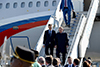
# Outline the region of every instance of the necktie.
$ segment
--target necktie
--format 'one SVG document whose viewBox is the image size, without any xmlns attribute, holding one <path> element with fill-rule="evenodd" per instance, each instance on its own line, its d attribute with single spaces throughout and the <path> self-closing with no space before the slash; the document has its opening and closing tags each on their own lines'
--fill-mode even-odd
<svg viewBox="0 0 100 67">
<path fill-rule="evenodd" d="M 49 32 L 49 33 L 51 37 L 52 31 Z"/>
<path fill-rule="evenodd" d="M 66 0 L 65 1 L 65 8 L 66 6 Z"/>
</svg>

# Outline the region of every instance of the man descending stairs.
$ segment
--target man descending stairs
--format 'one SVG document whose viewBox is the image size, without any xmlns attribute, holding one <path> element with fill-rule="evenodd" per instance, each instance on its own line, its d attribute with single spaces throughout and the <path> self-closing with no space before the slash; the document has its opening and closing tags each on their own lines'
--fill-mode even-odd
<svg viewBox="0 0 100 67">
<path fill-rule="evenodd" d="M 67 49 L 67 53 L 68 53 L 71 47 L 72 42 L 75 34 L 76 32 L 77 27 L 80 20 L 80 18 L 82 14 L 86 15 L 88 13 L 86 12 L 82 13 L 84 12 L 77 12 L 76 14 L 76 18 L 73 18 L 71 19 L 70 28 L 68 26 L 67 28 L 65 22 L 63 22 L 61 26 L 64 28 L 64 32 L 66 32 L 68 36 L 69 42 L 69 47 Z M 56 49 L 54 49 L 54 57 L 57 57 L 55 56 L 56 52 Z M 62 60 L 60 61 L 64 61 L 61 59 L 62 57 L 62 53 L 60 57 L 60 59 Z M 68 55 L 69 54 L 66 54 L 66 58 Z"/>
</svg>

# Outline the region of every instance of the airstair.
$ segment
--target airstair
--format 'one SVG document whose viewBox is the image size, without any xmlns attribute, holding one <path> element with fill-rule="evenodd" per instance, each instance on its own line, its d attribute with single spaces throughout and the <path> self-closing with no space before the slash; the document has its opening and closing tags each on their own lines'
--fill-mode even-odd
<svg viewBox="0 0 100 67">
<path fill-rule="evenodd" d="M 43 46 L 43 39 L 44 31 L 48 29 L 47 27 L 48 27 L 47 25 L 50 24 L 54 25 L 53 26 L 53 29 L 57 32 L 58 32 L 58 28 L 61 26 L 64 27 L 64 31 L 68 34 L 69 42 L 69 44 L 68 53 L 66 57 L 66 61 L 65 64 L 68 63 L 67 60 L 68 56 L 70 56 L 74 59 L 76 58 L 80 58 L 81 62 L 80 60 L 80 65 L 79 67 L 83 66 L 82 65 L 84 55 L 85 57 L 86 49 L 88 48 L 89 40 L 91 33 L 91 32 L 93 25 L 96 14 L 98 8 L 99 2 L 99 0 L 92 0 L 89 8 L 88 12 L 76 12 L 76 18 L 71 20 L 71 27 L 69 28 L 64 26 L 65 24 L 63 20 L 63 17 L 62 12 L 59 12 L 59 8 L 61 1 L 62 0 L 60 0 L 59 4 L 53 16 L 52 14 L 49 21 L 40 37 L 39 41 L 38 41 L 35 49 L 39 51 L 41 56 L 44 56 L 45 55 Z"/>
<path fill-rule="evenodd" d="M 64 27 L 64 31 L 68 34 L 69 42 L 69 44 L 68 53 L 66 57 L 66 61 L 65 64 L 68 63 L 67 60 L 68 56 L 70 56 L 74 59 L 76 58 L 80 58 L 81 62 L 80 60 L 80 66 L 78 67 L 81 67 L 82 66 L 83 58 L 85 55 L 86 49 L 88 48 L 89 40 L 90 36 L 94 21 L 98 7 L 99 3 L 99 0 L 92 0 L 89 8 L 88 12 L 76 12 L 76 18 L 73 19 L 72 17 L 71 22 L 71 26 L 70 28 L 63 26 L 65 25 L 63 17 L 63 13 L 61 12 L 59 12 L 59 8 L 60 6 L 61 0 L 60 1 L 53 15 L 52 14 L 46 26 L 45 27 L 45 28 L 39 39 L 35 48 L 34 49 L 40 52 L 40 56 L 45 56 L 43 45 L 43 41 L 44 31 L 48 29 L 48 24 L 52 24 L 53 25 L 53 29 L 57 32 L 58 32 L 58 28 L 61 26 Z M 4 57 L 2 60 L 2 64 L 5 60 L 5 59 Z M 5 52 L 1 53 L 4 54 L 5 54 Z M 55 54 L 55 51 L 54 52 Z"/>
</svg>

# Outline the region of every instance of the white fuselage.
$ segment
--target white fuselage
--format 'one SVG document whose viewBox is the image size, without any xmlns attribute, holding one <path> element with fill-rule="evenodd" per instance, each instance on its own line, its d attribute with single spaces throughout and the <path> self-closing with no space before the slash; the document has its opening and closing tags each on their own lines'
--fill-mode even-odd
<svg viewBox="0 0 100 67">
<path fill-rule="evenodd" d="M 11 45 L 10 40 L 9 38 L 12 36 L 27 36 L 29 38 L 31 47 L 34 48 L 38 40 L 41 35 L 42 31 L 43 33 L 44 28 L 48 21 L 50 17 L 50 15 L 54 14 L 54 12 L 60 0 L 1 0 L 0 3 L 0 46 L 2 46 L 3 45 L 5 36 L 7 36 L 8 39 L 7 44 L 7 50 L 8 52 L 6 53 L 9 53 L 9 48 L 8 50 L 10 43 Z M 75 11 L 83 11 L 83 0 L 78 0 L 80 1 L 74 0 L 72 0 L 73 2 L 74 7 Z M 27 44 L 26 40 L 18 39 L 13 39 L 13 43 L 16 48 L 17 45 L 21 45 L 27 47 L 26 44 L 27 46 L 26 42 Z"/>
<path fill-rule="evenodd" d="M 6 35 L 8 39 L 7 43 L 7 47 L 6 47 L 8 52 L 6 53 L 9 53 L 9 48 L 8 50 L 10 43 L 11 45 L 10 40 L 9 38 L 12 36 L 27 36 L 29 38 L 31 47 L 34 48 L 42 32 L 50 17 L 50 14 L 51 16 L 54 12 L 59 2 L 59 0 L 1 0 L 0 3 L 0 45 L 1 47 L 4 42 L 4 39 Z M 19 39 L 14 41 L 13 40 L 13 44 L 14 46 L 21 45 L 26 47 L 27 40 L 25 43 L 24 41 L 26 40 L 21 41 L 22 39 L 21 40 Z M 19 28 L 15 30 L 14 27 L 15 27 Z"/>
</svg>

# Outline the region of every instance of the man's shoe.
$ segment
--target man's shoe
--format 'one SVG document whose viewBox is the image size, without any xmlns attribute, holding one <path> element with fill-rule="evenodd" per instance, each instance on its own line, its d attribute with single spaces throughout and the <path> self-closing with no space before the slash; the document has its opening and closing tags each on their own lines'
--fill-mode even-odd
<svg viewBox="0 0 100 67">
<path fill-rule="evenodd" d="M 70 25 L 66 25 L 69 27 L 70 29 Z"/>
<path fill-rule="evenodd" d="M 68 27 L 66 24 L 64 27 Z"/>
</svg>

